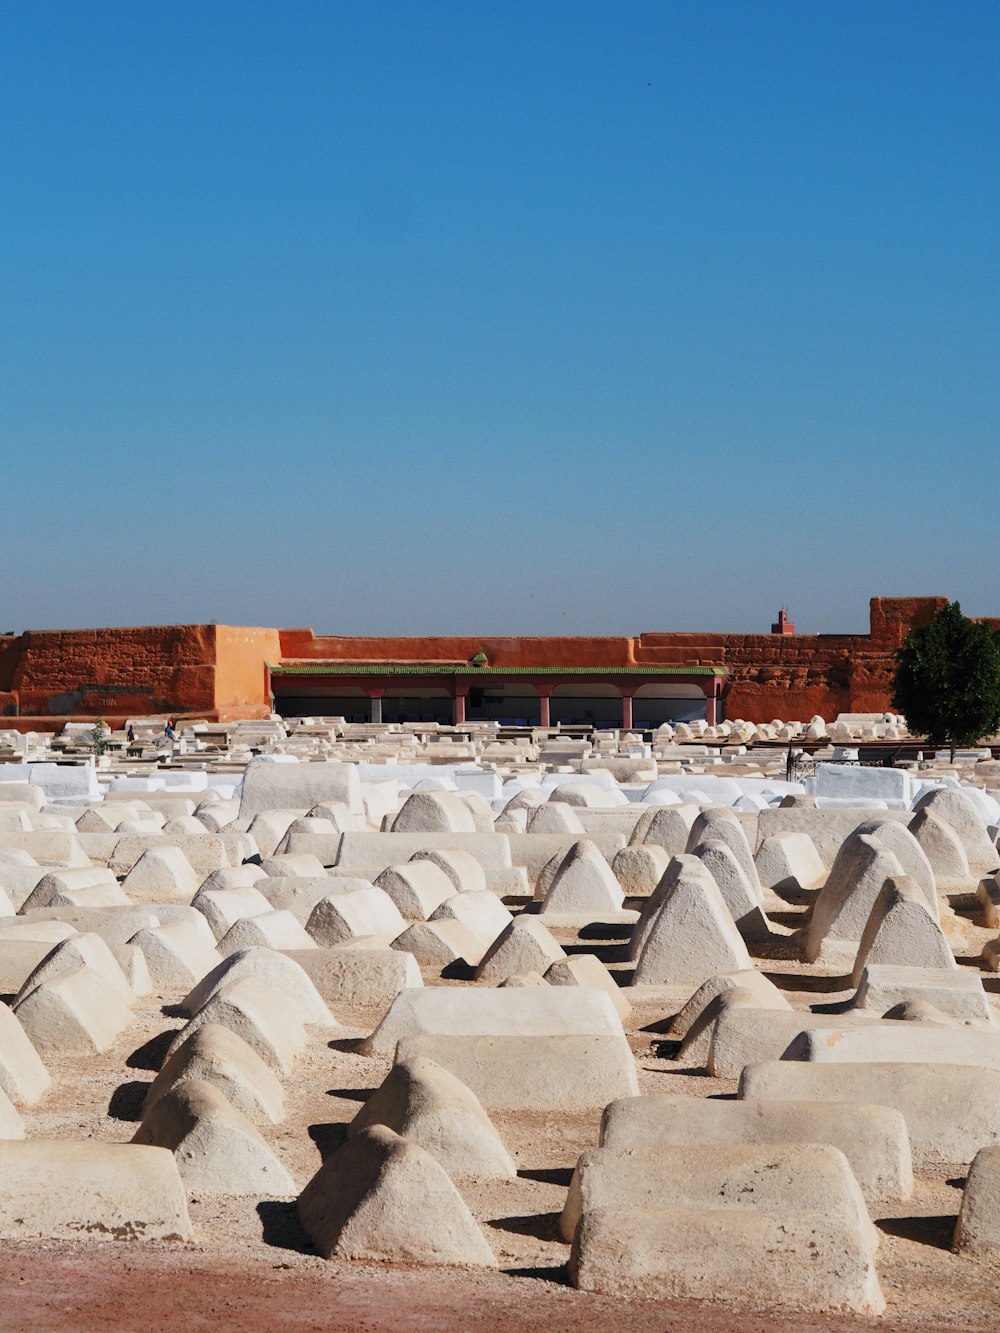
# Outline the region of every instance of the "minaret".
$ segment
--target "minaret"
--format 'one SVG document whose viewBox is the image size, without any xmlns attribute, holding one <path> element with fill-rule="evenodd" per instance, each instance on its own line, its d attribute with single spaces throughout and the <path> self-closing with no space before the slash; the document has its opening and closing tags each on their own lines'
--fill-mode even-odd
<svg viewBox="0 0 1000 1333">
<path fill-rule="evenodd" d="M 788 614 L 787 609 L 783 608 L 779 612 L 778 621 L 771 624 L 771 633 L 783 636 L 795 635 L 795 626 L 788 618 Z"/>
</svg>

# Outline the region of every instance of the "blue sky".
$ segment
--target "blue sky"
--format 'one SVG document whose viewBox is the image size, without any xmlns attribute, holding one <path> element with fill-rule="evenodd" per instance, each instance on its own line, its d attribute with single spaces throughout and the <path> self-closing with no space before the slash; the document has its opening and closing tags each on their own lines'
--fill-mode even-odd
<svg viewBox="0 0 1000 1333">
<path fill-rule="evenodd" d="M 783 603 L 803 631 L 864 630 L 869 595 L 947 594 L 972 614 L 1000 614 L 993 490 L 999 409 L 1000 9 L 993 0 L 827 0 L 823 3 L 376 0 L 33 3 L 0 9 L 0 388 L 5 582 L 0 629 L 196 621 L 313 626 L 319 632 L 638 632 L 647 628 L 763 630 Z"/>
</svg>

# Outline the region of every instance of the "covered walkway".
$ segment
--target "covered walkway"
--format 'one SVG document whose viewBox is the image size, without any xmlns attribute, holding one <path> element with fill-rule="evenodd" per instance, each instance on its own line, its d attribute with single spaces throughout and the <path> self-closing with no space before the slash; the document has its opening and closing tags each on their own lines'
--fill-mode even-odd
<svg viewBox="0 0 1000 1333">
<path fill-rule="evenodd" d="M 276 711 L 284 716 L 341 715 L 353 722 L 435 722 L 462 726 L 466 721 L 493 721 L 506 724 L 547 727 L 562 723 L 624 729 L 656 727 L 662 723 L 704 718 L 711 726 L 721 720 L 721 700 L 727 672 L 721 667 L 629 667 L 612 669 L 591 667 L 495 667 L 456 663 L 355 663 L 313 661 L 267 664 L 267 687 Z"/>
</svg>

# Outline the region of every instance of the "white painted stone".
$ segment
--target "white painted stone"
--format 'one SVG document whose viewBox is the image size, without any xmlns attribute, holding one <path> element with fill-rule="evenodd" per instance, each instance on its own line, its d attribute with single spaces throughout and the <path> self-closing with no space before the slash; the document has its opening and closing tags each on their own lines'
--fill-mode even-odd
<svg viewBox="0 0 1000 1333">
<path fill-rule="evenodd" d="M 593 842 L 583 839 L 574 844 L 562 859 L 552 878 L 541 907 L 542 915 L 577 917 L 587 920 L 615 919 L 624 907 L 624 894 L 609 864 Z"/>
<path fill-rule="evenodd" d="M 95 970 L 81 964 L 76 971 L 55 976 L 20 994 L 13 1007 L 14 1013 L 32 1044 L 43 1058 L 102 1053 L 110 1048 L 128 1025 L 130 1002 Z"/>
<path fill-rule="evenodd" d="M 342 894 L 331 894 L 318 902 L 307 920 L 306 927 L 308 933 L 318 945 L 328 947 L 356 938 L 374 935 L 389 944 L 405 931 L 407 924 L 392 899 L 380 889 L 373 887 Z"/>
<path fill-rule="evenodd" d="M 818 1063 L 852 1064 L 867 1063 L 906 1063 L 974 1066 L 978 1068 L 1000 1070 L 1000 1030 L 964 1026 L 941 1028 L 919 1023 L 875 1022 L 859 1027 L 840 1026 L 820 1029 L 807 1021 L 782 1058 Z"/>
<path fill-rule="evenodd" d="M 332 947 L 290 952 L 288 956 L 298 963 L 311 979 L 324 1000 L 331 1005 L 359 1006 L 376 1008 L 380 1016 L 385 1013 L 395 996 L 404 989 L 423 986 L 419 965 L 411 954 L 394 950 L 382 940 L 369 937 L 365 939 L 355 939 Z"/>
<path fill-rule="evenodd" d="M 471 809 L 456 793 L 440 791 L 418 791 L 408 796 L 387 831 L 402 833 L 442 832 L 457 833 L 471 833 L 476 831 L 476 823 Z"/>
<path fill-rule="evenodd" d="M 641 815 L 630 838 L 630 845 L 653 845 L 662 847 L 669 857 L 685 854 L 691 829 L 699 811 L 697 806 L 692 804 L 682 804 L 664 808 L 648 810 Z"/>
<path fill-rule="evenodd" d="M 912 795 L 909 775 L 905 770 L 863 767 L 849 765 L 819 763 L 816 768 L 815 793 L 817 797 L 855 800 L 859 806 L 864 806 L 870 798 L 902 803 L 902 808 L 909 808 Z"/>
<path fill-rule="evenodd" d="M 272 810 L 309 810 L 322 801 L 344 802 L 353 813 L 364 813 L 360 773 L 357 765 L 333 761 L 276 765 L 256 759 L 247 764 L 239 789 L 240 817 L 252 819 L 255 815 Z"/>
<path fill-rule="evenodd" d="M 182 850 L 175 846 L 150 847 L 142 854 L 122 881 L 122 891 L 133 901 L 143 903 L 176 901 L 190 903 L 198 890 L 202 877 L 193 868 Z"/>
<path fill-rule="evenodd" d="M 850 1309 L 869 1314 L 881 1314 L 885 1304 L 876 1276 L 874 1242 L 860 1243 L 855 1226 L 830 1219 L 824 1211 L 807 1214 L 719 1212 L 696 1209 L 610 1208 L 585 1214 L 573 1242 L 569 1273 L 575 1286 L 614 1297 L 726 1301 L 738 1306 L 764 1305 L 795 1311 L 839 1311 Z"/>
<path fill-rule="evenodd" d="M 869 964 L 908 967 L 957 969 L 957 964 L 947 940 L 928 909 L 924 895 L 915 881 L 907 876 L 887 878 L 874 903 L 859 946 L 852 974 L 852 985 L 858 985 L 863 969 Z"/>
<path fill-rule="evenodd" d="M 249 948 L 256 947 L 274 950 L 305 949 L 317 946 L 300 921 L 292 912 L 281 910 L 273 910 L 262 914 L 241 918 L 234 923 L 218 943 L 218 951 L 224 957 Z"/>
<path fill-rule="evenodd" d="M 902 1113 L 890 1107 L 839 1102 L 736 1101 L 666 1096 L 645 1096 L 612 1102 L 602 1116 L 600 1146 L 613 1150 L 654 1151 L 662 1147 L 727 1147 L 740 1144 L 825 1143 L 843 1152 L 867 1202 L 900 1201 L 910 1198 L 914 1187 L 909 1137 Z"/>
<path fill-rule="evenodd" d="M 977 877 L 971 869 L 965 849 L 958 834 L 951 825 L 940 819 L 929 809 L 922 809 L 915 814 L 909 824 L 909 829 L 925 854 L 933 869 L 938 890 L 943 893 L 974 892 Z"/>
<path fill-rule="evenodd" d="M 637 961 L 633 981 L 636 986 L 686 983 L 697 985 L 716 975 L 750 968 L 752 964 L 744 942 L 713 878 L 694 857 L 674 858 L 661 885 L 664 895 L 649 922 Z"/>
<path fill-rule="evenodd" d="M 470 852 L 454 849 L 440 849 L 427 849 L 416 852 L 410 860 L 417 861 L 428 861 L 440 868 L 450 879 L 455 892 L 487 892 L 486 877 L 482 866 Z"/>
<path fill-rule="evenodd" d="M 213 994 L 175 1038 L 168 1051 L 168 1058 L 205 1023 L 218 1023 L 235 1032 L 270 1066 L 283 1075 L 289 1074 L 297 1057 L 306 1047 L 308 1039 L 303 1018 L 297 1005 L 284 990 L 269 981 L 250 975 L 229 983 Z"/>
<path fill-rule="evenodd" d="M 844 1154 L 831 1144 L 788 1141 L 777 1143 L 738 1142 L 725 1144 L 643 1145 L 639 1147 L 602 1147 L 584 1152 L 578 1160 L 559 1225 L 564 1239 L 571 1241 L 582 1215 L 600 1208 L 632 1207 L 646 1209 L 693 1208 L 724 1212 L 739 1210 L 777 1214 L 823 1213 L 854 1225 L 860 1235 L 876 1243 L 875 1231 L 857 1181 Z"/>
<path fill-rule="evenodd" d="M 223 1091 L 215 1083 L 187 1077 L 164 1090 L 144 1112 L 143 1119 L 131 1142 L 164 1148 L 172 1152 L 182 1179 L 188 1191 L 204 1194 L 287 1196 L 296 1194 L 295 1182 L 262 1138 L 251 1120 L 229 1102 Z"/>
<path fill-rule="evenodd" d="M 936 1019 L 950 1018 L 965 1023 L 993 1023 L 992 1010 L 981 980 L 978 975 L 960 968 L 893 966 L 868 964 L 861 972 L 852 1007 L 885 1016 L 898 1006 L 919 1003 L 931 1006 Z"/>
<path fill-rule="evenodd" d="M 737 988 L 751 991 L 756 996 L 759 1007 L 791 1009 L 791 1005 L 780 990 L 755 967 L 726 974 L 719 974 L 704 981 L 674 1018 L 670 1030 L 672 1036 L 685 1037 L 719 997 Z M 711 1016 L 713 1022 L 718 1005 Z"/>
<path fill-rule="evenodd" d="M 235 924 L 242 919 L 272 912 L 272 904 L 254 887 L 201 889 L 192 902 L 192 906 L 204 916 L 216 940 L 220 941 Z"/>
<path fill-rule="evenodd" d="M 434 911 L 429 919 L 433 921 L 452 919 L 459 921 L 488 946 L 512 923 L 513 915 L 491 891 L 479 891 L 466 891 L 452 895 Z"/>
<path fill-rule="evenodd" d="M 615 1097 L 638 1092 L 634 1061 L 611 999 L 600 990 L 549 986 L 462 990 L 442 988 L 401 992 L 364 1049 L 371 1054 L 389 1053 L 399 1044 L 398 1059 L 424 1055 L 443 1065 L 474 1091 L 487 1110 L 593 1110 Z"/>
<path fill-rule="evenodd" d="M 973 875 L 978 876 L 993 873 L 1000 865 L 1000 856 L 988 835 L 986 822 L 974 802 L 984 795 L 972 788 L 943 787 L 923 794 L 914 804 L 915 813 L 928 811 L 950 826 L 962 844 Z"/>
<path fill-rule="evenodd" d="M 456 962 L 464 963 L 471 968 L 478 965 L 487 947 L 481 938 L 458 920 L 414 921 L 392 944 L 392 948 L 411 954 L 420 966 L 439 971 Z"/>
<path fill-rule="evenodd" d="M 632 1007 L 624 990 L 619 987 L 605 965 L 594 954 L 582 953 L 553 962 L 544 974 L 545 983 L 554 986 L 587 986 L 602 990 L 609 995 L 616 1010 L 623 1022 L 629 1017 Z"/>
<path fill-rule="evenodd" d="M 664 848 L 654 843 L 647 843 L 623 847 L 615 854 L 611 868 L 626 897 L 650 897 L 668 867 L 670 856 Z"/>
<path fill-rule="evenodd" d="M 242 1038 L 229 1029 L 218 1024 L 206 1023 L 190 1036 L 166 1061 L 147 1092 L 143 1108 L 144 1115 L 164 1092 L 182 1080 L 195 1079 L 206 1081 L 219 1088 L 230 1103 L 255 1123 L 281 1123 L 285 1118 L 284 1094 L 281 1083 L 273 1071 Z"/>
<path fill-rule="evenodd" d="M 1000 1254 L 1000 1148 L 984 1147 L 976 1155 L 971 1165 L 963 1192 L 961 1206 L 953 1237 L 953 1248 L 958 1254 L 979 1259 L 996 1259 Z"/>
<path fill-rule="evenodd" d="M 872 835 L 855 833 L 845 841 L 826 882 L 817 895 L 805 933 L 805 957 L 810 961 L 824 960 L 837 961 L 848 956 L 853 960 L 875 902 L 887 878 L 902 876 L 903 870 L 896 856 Z"/>
<path fill-rule="evenodd" d="M 213 996 L 230 984 L 248 977 L 264 982 L 282 992 L 294 1006 L 302 1022 L 325 1029 L 338 1026 L 326 1003 L 302 965 L 285 954 L 266 947 L 249 947 L 228 956 L 203 977 L 178 1005 L 182 1012 L 192 1016 L 201 1010 Z"/>
<path fill-rule="evenodd" d="M 426 921 L 436 909 L 454 893 L 453 881 L 440 866 L 429 860 L 412 860 L 403 864 L 389 867 L 379 875 L 375 882 L 375 887 L 385 892 L 394 903 L 405 920 L 412 921 Z"/>
<path fill-rule="evenodd" d="M 715 838 L 710 838 L 697 844 L 691 852 L 710 872 L 740 933 L 745 940 L 758 941 L 768 939 L 771 933 L 770 924 L 760 904 L 760 896 L 748 879 L 740 862 L 729 844 Z"/>
<path fill-rule="evenodd" d="M 699 814 L 692 825 L 688 838 L 687 852 L 692 853 L 698 845 L 710 841 L 721 841 L 729 847 L 740 866 L 759 904 L 763 906 L 763 893 L 754 863 L 752 850 L 740 818 L 731 811 L 708 808 Z"/>
<path fill-rule="evenodd" d="M 543 974 L 550 964 L 566 957 L 565 952 L 538 917 L 522 915 L 514 919 L 485 953 L 476 971 L 476 980 L 495 987 L 510 974 L 536 970 Z"/>
<path fill-rule="evenodd" d="M 754 862 L 762 888 L 776 890 L 807 890 L 819 888 L 826 878 L 826 868 L 809 835 L 801 832 L 784 832 L 765 837 L 755 853 Z"/>
<path fill-rule="evenodd" d="M 495 1267 L 497 1263 L 480 1229 L 442 1166 L 424 1148 L 401 1137 L 384 1125 L 376 1125 L 353 1136 L 327 1160 L 298 1197 L 299 1218 L 317 1253 L 326 1258 L 372 1262 L 401 1262 L 418 1265 L 463 1265 Z"/>
<path fill-rule="evenodd" d="M 584 836 L 585 828 L 574 808 L 564 801 L 554 801 L 550 800 L 530 811 L 526 828 L 527 834 L 560 834 L 575 838 Z"/>
<path fill-rule="evenodd" d="M 898 1108 L 906 1120 L 915 1165 L 923 1166 L 933 1163 L 968 1164 L 982 1146 L 1000 1146 L 1000 1071 L 957 1064 L 873 1063 L 837 1064 L 794 1061 L 769 1061 L 743 1070 L 738 1097 L 750 1100 L 795 1100 L 829 1102 L 866 1102 Z M 915 1025 L 899 1023 L 900 1028 Z"/>
<path fill-rule="evenodd" d="M 451 1176 L 466 1176 L 484 1179 L 513 1179 L 517 1173 L 516 1166 L 475 1094 L 448 1071 L 430 1060 L 418 1058 L 406 1063 L 396 1063 L 383 1083 L 369 1098 L 350 1125 L 348 1133 L 352 1136 L 375 1124 L 382 1124 L 428 1151 Z"/>
<path fill-rule="evenodd" d="M 872 835 L 884 847 L 895 855 L 905 874 L 917 884 L 935 921 L 940 921 L 940 907 L 934 871 L 926 855 L 908 827 L 901 822 L 883 819 L 866 820 L 858 825 L 856 833 Z"/>
<path fill-rule="evenodd" d="M 128 1007 L 133 1003 L 134 991 L 111 949 L 104 939 L 93 932 L 74 935 L 56 944 L 26 979 L 19 991 L 18 999 L 38 985 L 86 967 L 97 973 Z"/>
<path fill-rule="evenodd" d="M 39 1102 L 51 1086 L 51 1079 L 38 1053 L 17 1017 L 7 1005 L 0 1003 L 0 1089 L 16 1106 L 32 1106 Z"/>
<path fill-rule="evenodd" d="M 188 989 L 214 968 L 221 959 L 216 947 L 206 939 L 203 930 L 196 928 L 190 921 L 178 921 L 158 928 L 140 930 L 129 942 L 138 946 L 144 955 L 154 987 L 167 992 Z"/>
</svg>

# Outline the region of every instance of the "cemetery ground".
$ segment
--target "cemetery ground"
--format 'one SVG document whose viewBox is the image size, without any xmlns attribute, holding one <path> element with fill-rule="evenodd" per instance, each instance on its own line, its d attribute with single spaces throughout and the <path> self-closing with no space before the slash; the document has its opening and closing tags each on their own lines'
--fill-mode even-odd
<svg viewBox="0 0 1000 1333">
<path fill-rule="evenodd" d="M 0 1329 L 744 1329 L 995 1329 L 1000 1240 L 1000 765 L 989 750 L 886 769 L 821 761 L 803 783 L 782 778 L 785 756 L 729 723 L 694 736 L 472 739 L 461 756 L 392 728 L 286 727 L 276 718 L 207 751 L 195 730 L 133 771 L 135 756 L 66 764 L 32 740 L 0 776 L 0 1088 Z M 899 730 L 898 719 L 839 718 L 838 734 Z M 771 731 L 826 730 L 819 719 Z M 269 753 L 250 759 L 250 736 Z"/>
<path fill-rule="evenodd" d="M 918 1171 L 912 1198 L 871 1208 L 881 1239 L 877 1269 L 889 1308 L 884 1316 L 801 1314 L 755 1306 L 750 1292 L 745 1307 L 661 1300 L 628 1300 L 573 1289 L 566 1274 L 569 1245 L 559 1236 L 558 1219 L 577 1157 L 597 1143 L 601 1111 L 575 1115 L 493 1111 L 490 1116 L 519 1167 L 516 1181 L 460 1182 L 460 1190 L 496 1253 L 500 1271 L 353 1264 L 317 1257 L 297 1220 L 294 1201 L 193 1193 L 188 1200 L 194 1238 L 185 1244 L 117 1240 L 0 1242 L 0 1326 L 21 1331 L 236 1328 L 251 1333 L 278 1328 L 294 1330 L 547 1330 L 613 1329 L 631 1333 L 718 1333 L 730 1329 L 802 1333 L 811 1329 L 995 1329 L 998 1264 L 949 1252 L 966 1169 Z M 50 1059 L 53 1089 L 39 1106 L 22 1112 L 27 1136 L 127 1143 L 137 1128 L 142 1102 L 170 1039 L 185 1023 L 160 996 L 138 998 L 129 1029 L 103 1056 Z M 341 1027 L 329 1044 L 314 1040 L 284 1081 L 287 1120 L 261 1131 L 301 1187 L 344 1139 L 346 1125 L 390 1070 L 392 1060 L 358 1054 L 358 1046 L 379 1022 L 383 1010 L 336 1006 Z M 643 1093 L 700 1098 L 734 1098 L 737 1084 L 678 1060 L 662 1004 L 637 1003 L 625 1025 Z M 756 956 L 756 966 L 779 983 L 796 1010 L 821 1000 L 835 1006 L 853 993 L 839 973 L 779 957 Z M 580 941 L 566 929 L 557 933 L 567 952 L 594 952 L 617 971 L 625 951 L 621 937 Z M 971 966 L 991 932 L 960 916 L 952 929 L 956 954 Z M 425 985 L 448 985 L 434 970 L 424 970 Z M 678 1009 L 691 988 L 679 986 L 676 995 Z"/>
</svg>

